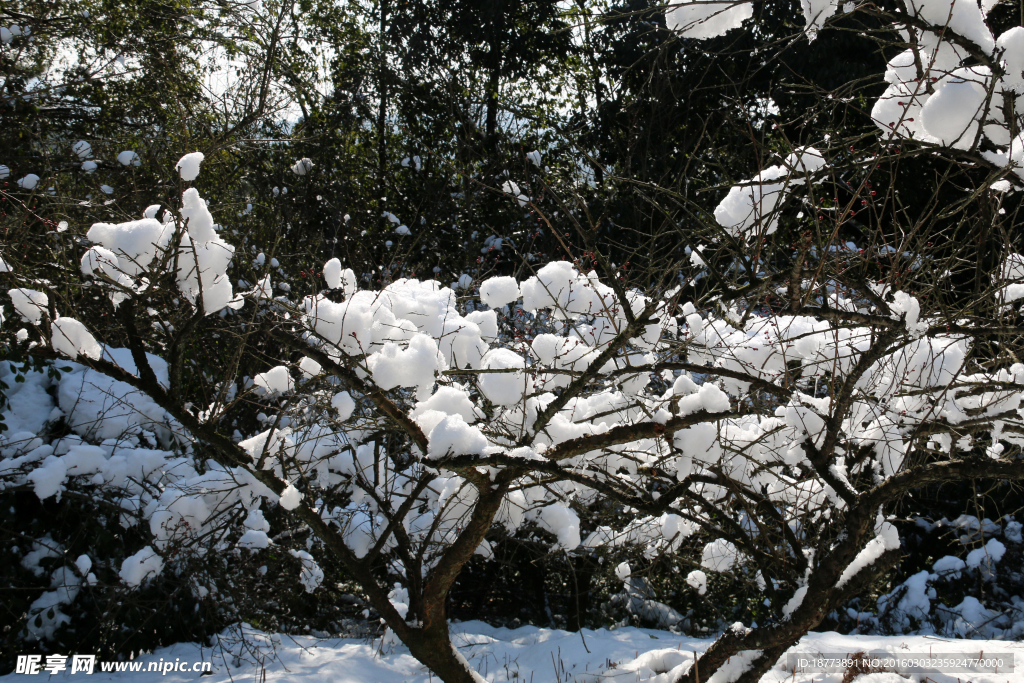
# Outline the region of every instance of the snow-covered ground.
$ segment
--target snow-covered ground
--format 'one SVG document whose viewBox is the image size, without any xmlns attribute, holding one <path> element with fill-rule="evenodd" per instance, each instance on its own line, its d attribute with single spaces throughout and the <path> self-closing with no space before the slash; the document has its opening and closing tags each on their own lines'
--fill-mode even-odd
<svg viewBox="0 0 1024 683">
<path fill-rule="evenodd" d="M 694 651 L 703 651 L 712 641 L 679 636 L 668 631 L 634 628 L 577 633 L 527 626 L 516 629 L 495 628 L 477 620 L 452 625 L 454 644 L 486 680 L 496 683 L 632 683 L 636 682 L 667 683 L 689 667 Z M 243 643 L 236 632 L 225 632 L 214 648 L 187 643 L 164 648 L 135 660 L 142 663 L 142 672 L 104 673 L 97 670 L 87 681 L 202 681 L 210 683 L 245 681 L 328 681 L 332 683 L 431 683 L 437 680 L 400 645 L 364 640 L 282 636 L 249 631 Z M 952 654 L 963 656 L 1003 656 L 1009 663 L 1018 652 L 1024 669 L 1024 643 L 984 640 L 952 640 L 929 636 L 845 636 L 834 633 L 811 633 L 792 652 L 832 656 L 866 652 L 886 652 L 906 657 Z M 1004 673 L 918 672 L 877 673 L 860 679 L 861 683 L 901 683 L 908 678 L 915 683 L 1024 683 L 1024 676 L 1018 669 Z M 791 670 L 785 657 L 762 679 L 764 683 L 840 683 L 844 674 Z M 146 671 L 150 662 L 212 663 L 212 674 Z M 83 675 L 66 672 L 52 676 L 44 672 L 38 678 L 75 681 Z M 1 683 L 31 680 L 26 674 L 12 674 L 0 678 Z"/>
</svg>

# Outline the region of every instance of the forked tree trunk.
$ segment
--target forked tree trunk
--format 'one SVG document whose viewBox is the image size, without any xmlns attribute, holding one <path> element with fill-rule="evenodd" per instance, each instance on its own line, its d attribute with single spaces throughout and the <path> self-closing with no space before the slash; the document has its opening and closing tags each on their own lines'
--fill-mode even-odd
<svg viewBox="0 0 1024 683">
<path fill-rule="evenodd" d="M 417 660 L 424 664 L 445 683 L 481 683 L 485 680 L 475 672 L 464 658 L 458 654 L 451 641 L 446 608 L 449 592 L 456 578 L 484 539 L 507 492 L 515 473 L 504 473 L 493 485 L 488 478 L 477 483 L 479 498 L 468 521 L 456 540 L 445 552 L 427 576 L 422 588 L 421 613 L 416 615 L 420 621 L 420 626 L 412 626 L 404 622 L 394 622 L 398 615 L 392 610 L 384 610 L 381 614 L 388 614 L 387 622 Z"/>
</svg>

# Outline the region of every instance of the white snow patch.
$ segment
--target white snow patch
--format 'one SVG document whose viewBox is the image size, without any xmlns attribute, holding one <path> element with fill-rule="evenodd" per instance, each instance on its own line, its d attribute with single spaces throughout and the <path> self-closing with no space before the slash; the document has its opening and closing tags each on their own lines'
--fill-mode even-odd
<svg viewBox="0 0 1024 683">
<path fill-rule="evenodd" d="M 669 683 L 690 668 L 694 653 L 703 653 L 713 641 L 679 635 L 669 631 L 628 627 L 573 632 L 529 626 L 512 629 L 491 626 L 478 620 L 452 624 L 452 642 L 478 678 L 494 683 L 552 680 L 552 661 L 577 683 L 599 683 L 617 680 L 646 683 Z M 196 673 L 147 671 L 149 663 L 183 661 L 212 663 L 212 674 L 200 679 L 209 683 L 222 683 L 259 678 L 264 672 L 268 681 L 321 682 L 429 683 L 438 679 L 392 638 L 381 649 L 382 640 L 268 634 L 244 625 L 221 633 L 221 643 L 238 643 L 239 647 L 206 647 L 197 643 L 181 643 L 136 656 L 142 670 L 130 677 L 137 683 L 186 683 L 196 680 Z M 1003 652 L 1012 642 L 989 640 L 949 641 L 922 636 L 845 636 L 833 632 L 806 634 L 789 654 L 877 652 L 962 653 L 966 651 Z M 786 670 L 786 655 L 762 678 L 762 683 L 821 683 L 822 673 Z M 302 562 L 304 585 L 316 587 L 318 566 L 300 550 L 293 555 Z M 908 683 L 908 678 L 885 672 L 858 678 L 865 683 Z M 1024 675 L 1018 672 L 972 679 L 995 683 L 1024 683 Z M 90 679 L 99 683 L 122 683 L 125 675 L 96 671 Z M 387 596 L 397 610 L 408 605 L 401 585 Z M 957 683 L 957 674 L 928 674 L 935 683 Z M 69 667 L 48 680 L 75 682 Z M 0 678 L 1 683 L 21 683 L 25 675 L 11 674 Z"/>
<path fill-rule="evenodd" d="M 135 166 L 137 167 L 141 165 L 141 160 L 137 153 L 131 150 L 127 150 L 119 153 L 116 158 L 118 162 L 125 166 Z"/>
<path fill-rule="evenodd" d="M 179 173 L 182 180 L 189 181 L 193 181 L 198 176 L 201 162 L 204 160 L 205 156 L 202 152 L 195 152 L 184 155 L 176 164 L 175 168 Z"/>
<path fill-rule="evenodd" d="M 58 317 L 52 323 L 52 343 L 54 350 L 64 354 L 73 359 L 81 355 L 95 360 L 100 358 L 102 350 L 97 341 L 82 323 L 70 317 Z"/>
<path fill-rule="evenodd" d="M 124 582 L 131 587 L 138 587 L 147 579 L 160 573 L 164 565 L 163 560 L 150 545 L 124 560 L 119 575 Z"/>
<path fill-rule="evenodd" d="M 480 285 L 480 297 L 482 302 L 491 308 L 500 308 L 520 298 L 520 287 L 514 278 L 506 276 L 498 276 L 487 279 Z"/>
</svg>

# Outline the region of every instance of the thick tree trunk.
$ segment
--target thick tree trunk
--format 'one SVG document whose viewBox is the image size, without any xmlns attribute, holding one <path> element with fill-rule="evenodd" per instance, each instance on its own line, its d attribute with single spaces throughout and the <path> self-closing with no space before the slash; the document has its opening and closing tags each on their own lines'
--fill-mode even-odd
<svg viewBox="0 0 1024 683">
<path fill-rule="evenodd" d="M 841 589 L 836 587 L 839 577 L 852 560 L 850 547 L 846 547 L 830 562 L 823 563 L 817 570 L 802 604 L 784 621 L 743 632 L 729 630 L 715 641 L 697 660 L 694 666 L 676 679 L 675 683 L 698 683 L 709 678 L 731 658 L 745 651 L 762 650 L 743 674 L 731 683 L 756 683 L 790 647 L 795 646 L 805 634 L 820 624 L 826 616 L 844 602 L 861 592 L 881 574 L 892 568 L 900 557 L 899 549 L 888 551 L 848 581 Z"/>
<path fill-rule="evenodd" d="M 791 647 L 797 643 L 799 639 L 795 641 L 765 649 L 759 657 L 755 659 L 747 670 L 737 679 L 736 683 L 758 683 L 762 677 L 769 671 L 783 654 Z"/>
<path fill-rule="evenodd" d="M 414 657 L 428 667 L 443 683 L 481 683 L 484 679 L 472 669 L 467 661 L 455 649 L 450 639 L 447 625 L 443 624 L 440 628 L 422 629 L 413 629 L 405 643 Z"/>
<path fill-rule="evenodd" d="M 466 660 L 455 650 L 450 639 L 447 617 L 447 600 L 450 589 L 461 569 L 479 547 L 491 525 L 515 473 L 509 472 L 495 483 L 484 477 L 475 483 L 480 496 L 469 520 L 454 543 L 450 545 L 426 578 L 422 588 L 420 614 L 421 625 L 417 627 L 404 623 L 392 623 L 392 619 L 386 620 L 414 657 L 425 665 L 445 683 L 481 683 L 484 679 L 473 671 Z"/>
</svg>

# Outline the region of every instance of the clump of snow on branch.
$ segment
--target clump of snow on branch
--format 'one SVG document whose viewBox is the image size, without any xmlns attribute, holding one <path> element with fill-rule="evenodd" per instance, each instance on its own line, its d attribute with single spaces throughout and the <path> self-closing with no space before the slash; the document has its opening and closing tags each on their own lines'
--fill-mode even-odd
<svg viewBox="0 0 1024 683">
<path fill-rule="evenodd" d="M 195 180 L 198 176 L 200 169 L 200 165 L 206 157 L 202 152 L 194 152 L 185 155 L 175 164 L 175 169 L 179 171 L 179 174 L 182 180 L 189 181 Z"/>
<path fill-rule="evenodd" d="M 671 4 L 666 12 L 666 24 L 670 30 L 678 31 L 684 36 L 692 38 L 710 38 L 722 35 L 729 31 L 740 27 L 744 21 L 753 17 L 753 7 L 751 3 L 731 0 L 723 0 L 719 2 L 695 1 Z"/>
<path fill-rule="evenodd" d="M 825 167 L 825 161 L 821 153 L 811 146 L 797 151 L 787 157 L 785 163 L 766 168 L 753 179 L 731 188 L 714 212 L 716 221 L 732 235 L 737 236 L 753 231 L 761 235 L 770 235 L 778 229 L 778 210 L 793 188 L 804 184 L 806 175 L 813 173 Z"/>
</svg>

